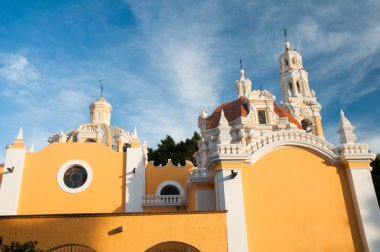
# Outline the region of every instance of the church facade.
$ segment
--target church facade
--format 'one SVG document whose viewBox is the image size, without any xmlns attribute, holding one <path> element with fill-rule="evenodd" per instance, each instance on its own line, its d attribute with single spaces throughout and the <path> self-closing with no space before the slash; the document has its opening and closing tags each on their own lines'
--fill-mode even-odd
<svg viewBox="0 0 380 252">
<path fill-rule="evenodd" d="M 356 143 L 354 128 L 342 110 L 337 127 L 341 145 L 335 146 L 325 140 L 320 112 L 322 108 L 308 81 L 308 74 L 303 65 L 301 54 L 287 42 L 284 52 L 279 56 L 281 100 L 277 105 L 275 96 L 266 90 L 252 90 L 252 83 L 243 70 L 235 84 L 238 99 L 221 104 L 210 115 L 203 110 L 198 117 L 198 124 L 202 138 L 198 144 L 199 149 L 194 155 L 198 166 L 187 161 L 185 166 L 169 163 L 159 166 L 147 161 L 147 146 L 139 140 L 136 129 L 132 132 L 111 125 L 111 104 L 102 96 L 90 105 L 90 122 L 66 132 L 61 131 L 49 137 L 47 146 L 36 153 L 24 145 L 22 128 L 13 143 L 7 146 L 5 162 L 0 168 L 0 234 L 5 242 L 37 240 L 41 248 L 47 251 L 208 251 L 380 251 L 380 214 L 370 172 L 370 163 L 375 158 L 367 144 Z"/>
</svg>

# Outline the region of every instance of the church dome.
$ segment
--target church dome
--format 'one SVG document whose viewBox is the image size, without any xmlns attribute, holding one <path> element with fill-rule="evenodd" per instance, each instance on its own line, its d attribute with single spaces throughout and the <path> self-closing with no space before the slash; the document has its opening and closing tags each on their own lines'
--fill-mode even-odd
<svg viewBox="0 0 380 252">
<path fill-rule="evenodd" d="M 218 126 L 221 115 L 223 109 L 224 115 L 229 123 L 230 123 L 241 117 L 245 117 L 246 118 L 249 113 L 248 99 L 242 96 L 236 100 L 229 102 L 224 103 L 215 109 L 209 118 L 207 118 L 207 123 L 206 130 L 212 129 Z M 295 124 L 298 129 L 302 129 L 302 127 L 298 121 L 289 113 L 282 108 L 277 105 L 278 104 L 273 103 L 274 107 L 274 113 L 280 118 L 287 117 L 289 122 Z"/>
<path fill-rule="evenodd" d="M 60 142 L 65 142 L 69 143 L 76 142 L 84 142 L 89 143 L 93 142 L 98 143 L 102 143 L 117 152 L 124 151 L 133 145 L 138 146 L 139 142 L 136 131 L 136 128 L 133 134 L 121 128 L 110 125 L 112 106 L 102 95 L 88 107 L 90 107 L 90 123 L 82 124 L 76 129 L 68 131 L 65 135 L 62 131 L 51 136 L 48 140 L 49 143 Z"/>
</svg>

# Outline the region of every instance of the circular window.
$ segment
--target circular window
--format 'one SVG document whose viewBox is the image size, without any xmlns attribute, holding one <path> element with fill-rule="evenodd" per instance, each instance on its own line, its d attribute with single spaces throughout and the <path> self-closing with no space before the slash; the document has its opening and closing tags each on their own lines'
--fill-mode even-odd
<svg viewBox="0 0 380 252">
<path fill-rule="evenodd" d="M 82 191 L 86 189 L 90 184 L 92 180 L 93 176 L 91 167 L 85 162 L 81 160 L 72 160 L 63 164 L 59 170 L 57 176 L 57 182 L 60 188 L 64 191 L 70 193 L 77 193 Z"/>
<path fill-rule="evenodd" d="M 65 172 L 64 177 L 64 182 L 67 187 L 72 188 L 76 188 L 80 187 L 86 182 L 87 178 L 87 171 L 82 167 L 77 165 L 70 168 Z"/>
</svg>

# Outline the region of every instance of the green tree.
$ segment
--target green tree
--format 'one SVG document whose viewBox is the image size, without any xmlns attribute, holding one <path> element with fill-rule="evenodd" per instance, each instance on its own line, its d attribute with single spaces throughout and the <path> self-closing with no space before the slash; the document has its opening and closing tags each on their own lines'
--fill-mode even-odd
<svg viewBox="0 0 380 252">
<path fill-rule="evenodd" d="M 37 246 L 38 242 L 36 241 L 28 241 L 22 244 L 16 241 L 11 242 L 11 243 L 12 244 L 8 245 L 3 244 L 3 239 L 4 238 L 0 237 L 0 251 L 3 252 L 43 252 L 43 250 L 38 249 Z"/>
<path fill-rule="evenodd" d="M 369 165 L 371 165 L 373 169 L 372 170 L 372 178 L 374 185 L 378 202 L 380 208 L 380 154 L 377 154 L 376 159 Z"/>
<path fill-rule="evenodd" d="M 152 148 L 148 148 L 148 161 L 154 161 L 155 166 L 156 165 L 162 164 L 165 165 L 168 159 L 172 160 L 173 164 L 182 163 L 180 164 L 185 165 L 185 161 L 187 160 L 192 161 L 195 166 L 196 162 L 193 155 L 198 149 L 197 143 L 202 137 L 195 131 L 191 139 L 187 138 L 185 141 L 181 141 L 177 144 L 172 137 L 168 135 L 162 140 L 160 144 L 157 145 L 157 149 L 153 150 Z"/>
</svg>

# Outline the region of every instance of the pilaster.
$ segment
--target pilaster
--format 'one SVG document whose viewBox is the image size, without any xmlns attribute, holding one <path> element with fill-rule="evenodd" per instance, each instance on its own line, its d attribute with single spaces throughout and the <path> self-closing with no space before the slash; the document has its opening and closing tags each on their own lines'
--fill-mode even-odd
<svg viewBox="0 0 380 252">
<path fill-rule="evenodd" d="M 216 201 L 218 210 L 227 210 L 227 229 L 228 247 L 228 251 L 233 252 L 244 252 L 248 251 L 248 247 L 245 216 L 244 199 L 242 184 L 241 169 L 239 168 L 232 169 L 225 169 L 217 171 L 215 178 L 216 190 Z"/>
<path fill-rule="evenodd" d="M 360 155 L 349 155 L 341 154 L 341 160 L 345 163 L 347 170 L 347 175 L 351 193 L 356 217 L 359 229 L 364 251 L 380 251 L 380 211 L 378 205 L 371 175 L 370 170 L 369 162 L 375 158 L 371 155 Z"/>
<path fill-rule="evenodd" d="M 16 139 L 13 144 L 7 146 L 2 182 L 0 186 L 0 215 L 16 215 L 17 213 L 20 194 L 22 182 L 23 173 L 25 158 L 27 151 L 23 143 L 23 134 L 21 128 L 20 131 Z"/>
</svg>

